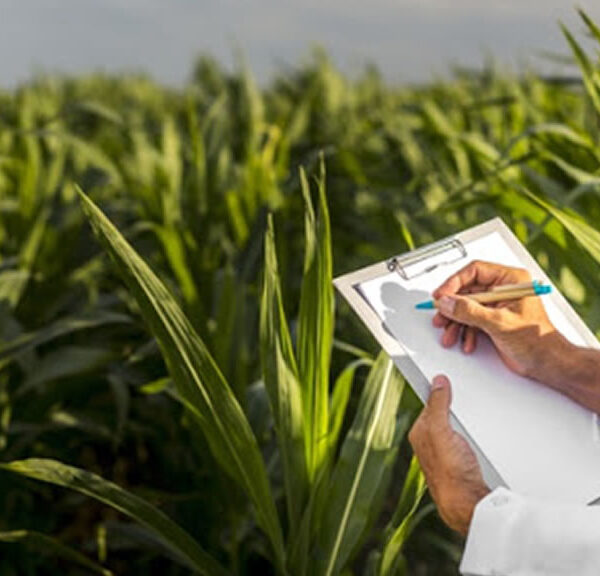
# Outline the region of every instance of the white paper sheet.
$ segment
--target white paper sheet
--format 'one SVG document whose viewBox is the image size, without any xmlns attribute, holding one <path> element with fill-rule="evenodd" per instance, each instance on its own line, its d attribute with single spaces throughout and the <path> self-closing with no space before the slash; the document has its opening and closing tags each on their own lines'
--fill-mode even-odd
<svg viewBox="0 0 600 576">
<path fill-rule="evenodd" d="M 510 488 L 522 494 L 580 503 L 592 501 L 600 497 L 600 435 L 597 416 L 564 396 L 534 381 L 516 375 L 506 368 L 488 339 L 480 335 L 476 352 L 466 356 L 458 345 L 451 349 L 444 349 L 440 343 L 441 331 L 431 325 L 432 311 L 415 310 L 415 304 L 431 298 L 431 292 L 449 276 L 472 260 L 479 259 L 514 266 L 522 266 L 514 252 L 497 232 L 466 244 L 467 258 L 410 280 L 404 280 L 395 272 L 360 284 L 360 291 L 392 334 L 403 346 L 414 362 L 429 381 L 437 374 L 446 374 L 452 382 L 453 394 L 452 411 Z M 585 345 L 577 332 L 549 297 L 541 297 L 551 321 L 574 344 Z"/>
</svg>

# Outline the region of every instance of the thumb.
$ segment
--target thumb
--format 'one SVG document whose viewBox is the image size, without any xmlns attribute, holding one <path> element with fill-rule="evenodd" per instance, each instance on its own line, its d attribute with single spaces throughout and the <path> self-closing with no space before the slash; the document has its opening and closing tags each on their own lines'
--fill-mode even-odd
<svg viewBox="0 0 600 576">
<path fill-rule="evenodd" d="M 427 405 L 429 416 L 433 422 L 441 426 L 445 426 L 449 424 L 449 415 L 452 395 L 450 381 L 445 375 L 438 375 L 433 378 L 432 385 Z"/>
<path fill-rule="evenodd" d="M 487 307 L 469 298 L 454 294 L 456 295 L 444 295 L 438 301 L 438 307 L 441 314 L 446 317 L 459 323 L 475 327 L 487 332 L 492 332 L 498 322 L 497 318 L 500 309 Z"/>
</svg>

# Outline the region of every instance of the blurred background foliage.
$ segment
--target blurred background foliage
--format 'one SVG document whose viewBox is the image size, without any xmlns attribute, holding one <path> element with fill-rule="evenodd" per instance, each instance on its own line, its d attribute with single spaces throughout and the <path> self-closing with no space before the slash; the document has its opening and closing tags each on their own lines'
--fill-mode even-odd
<svg viewBox="0 0 600 576">
<path fill-rule="evenodd" d="M 141 319 L 139 310 L 94 239 L 76 197 L 75 184 L 82 186 L 168 286 L 216 360 L 250 421 L 268 465 L 275 449 L 272 417 L 262 383 L 258 331 L 267 213 L 273 213 L 285 311 L 295 340 L 303 274 L 304 212 L 299 166 L 314 178 L 322 152 L 327 169 L 326 186 L 331 222 L 334 276 L 418 246 L 496 216 L 504 218 L 595 332 L 600 329 L 600 235 L 596 229 L 600 216 L 600 65 L 597 52 L 589 57 L 565 29 L 582 80 L 512 75 L 490 66 L 479 73 L 457 70 L 451 80 L 412 87 L 389 86 L 372 66 L 356 79 L 344 78 L 321 51 L 307 65 L 281 72 L 267 87 L 259 88 L 243 63 L 229 73 L 208 57 L 199 60 L 186 87 L 167 89 L 143 77 L 40 77 L 10 92 L 0 92 L 0 458 L 5 461 L 35 456 L 54 458 L 100 474 L 157 504 L 238 574 L 270 573 L 264 561 L 264 543 L 245 496 L 217 466 L 206 444 L 180 406 L 164 391 L 169 377 L 157 345 Z M 142 528 L 82 496 L 0 473 L 0 539 L 22 542 L 0 544 L 0 574 L 86 574 L 88 569 L 61 563 L 54 548 L 35 545 L 35 553 L 10 530 L 28 530 L 52 535 L 120 573 L 184 574 Z M 456 574 L 462 543 L 431 514 L 419 526 L 406 545 L 408 574 Z M 355 357 L 376 356 L 377 345 L 344 303 L 338 300 L 331 371 L 333 378 Z M 409 446 L 402 443 L 386 508 L 391 517 L 410 461 Z M 358 370 L 348 412 L 353 415 L 367 374 Z M 399 412 L 414 417 L 419 402 L 406 392 Z M 583 15 L 589 35 L 600 43 L 599 29 Z M 355 568 L 362 572 L 375 530 Z M 283 479 L 274 472 L 271 481 L 276 499 Z"/>
</svg>

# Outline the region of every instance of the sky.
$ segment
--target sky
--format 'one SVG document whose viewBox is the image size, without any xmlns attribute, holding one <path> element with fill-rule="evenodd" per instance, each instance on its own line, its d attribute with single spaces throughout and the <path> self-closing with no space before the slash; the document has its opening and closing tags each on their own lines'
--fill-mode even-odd
<svg viewBox="0 0 600 576">
<path fill-rule="evenodd" d="M 337 64 L 347 73 L 358 74 L 366 63 L 375 63 L 388 80 L 395 83 L 422 82 L 446 73 L 452 64 L 478 68 L 488 54 L 515 68 L 530 63 L 557 72 L 556 64 L 550 65 L 539 56 L 544 52 L 566 54 L 568 50 L 558 24 L 559 19 L 581 36 L 582 27 L 572 3 L 563 0 L 107 0 L 0 0 L 0 87 L 12 87 L 39 72 L 58 72 L 74 74 L 99 70 L 107 72 L 145 72 L 165 84 L 180 85 L 189 77 L 195 57 L 203 53 L 211 54 L 228 67 L 234 66 L 236 50 L 241 49 L 255 74 L 263 84 L 280 70 L 299 64 L 308 58 L 314 45 L 324 46 Z M 579 5 L 600 23 L 600 2 L 596 0 L 579 0 Z"/>
</svg>

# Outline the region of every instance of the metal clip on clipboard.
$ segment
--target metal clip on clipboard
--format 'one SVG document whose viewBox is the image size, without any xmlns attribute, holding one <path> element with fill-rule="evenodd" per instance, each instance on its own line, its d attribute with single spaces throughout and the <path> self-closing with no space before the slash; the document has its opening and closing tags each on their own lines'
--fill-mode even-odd
<svg viewBox="0 0 600 576">
<path fill-rule="evenodd" d="M 387 267 L 390 272 L 396 271 L 404 280 L 409 280 L 430 272 L 441 266 L 447 265 L 455 262 L 467 256 L 467 252 L 461 241 L 457 239 L 451 239 L 435 243 L 423 248 L 415 250 L 405 255 L 393 257 L 387 261 Z"/>
</svg>

